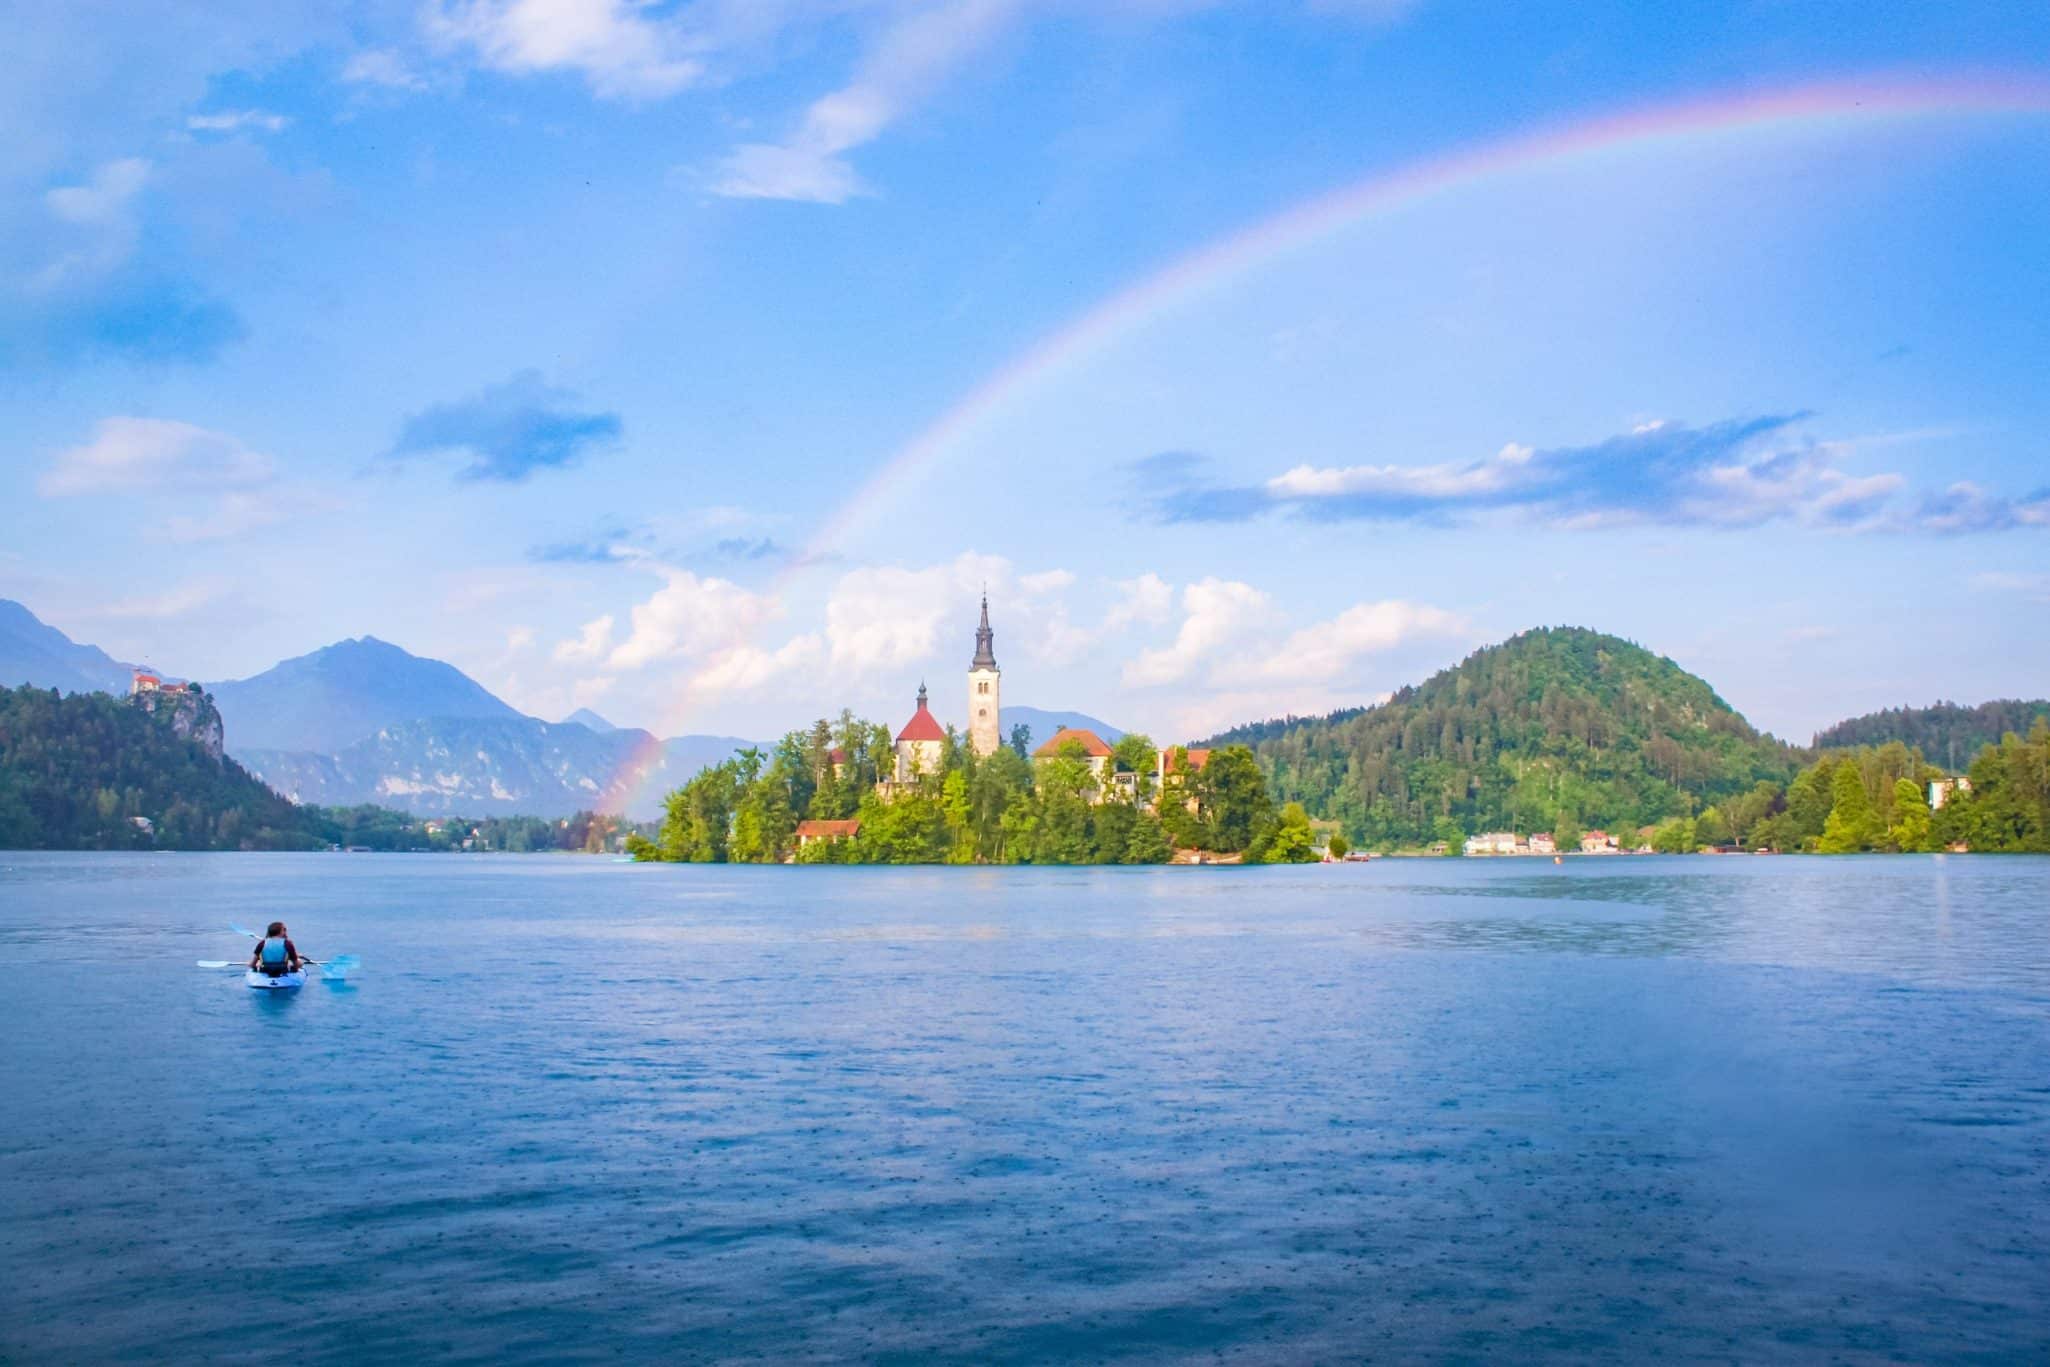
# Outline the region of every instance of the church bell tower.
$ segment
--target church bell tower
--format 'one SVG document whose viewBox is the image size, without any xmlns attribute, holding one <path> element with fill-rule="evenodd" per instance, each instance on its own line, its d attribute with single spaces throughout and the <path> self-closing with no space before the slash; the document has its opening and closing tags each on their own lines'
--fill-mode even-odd
<svg viewBox="0 0 2050 1367">
<path fill-rule="evenodd" d="M 1000 722 L 1000 671 L 993 654 L 993 632 L 990 624 L 986 592 L 982 598 L 980 622 L 976 634 L 976 651 L 968 673 L 969 696 L 969 738 L 972 749 L 979 756 L 988 756 L 1002 745 Z"/>
</svg>

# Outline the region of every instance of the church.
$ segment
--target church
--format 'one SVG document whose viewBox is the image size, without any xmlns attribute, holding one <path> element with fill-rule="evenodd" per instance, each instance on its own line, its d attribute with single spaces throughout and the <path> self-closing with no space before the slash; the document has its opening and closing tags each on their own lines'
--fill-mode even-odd
<svg viewBox="0 0 2050 1367">
<path fill-rule="evenodd" d="M 967 673 L 969 723 L 965 739 L 977 756 L 989 756 L 1001 745 L 1000 720 L 1000 688 L 1001 672 L 994 657 L 987 593 L 982 596 L 980 621 L 975 636 L 975 652 Z M 936 774 L 940 770 L 945 730 L 929 709 L 927 687 L 921 682 L 913 716 L 895 735 L 895 772 L 877 787 L 887 799 L 898 786 L 912 784 L 919 776 Z"/>
</svg>

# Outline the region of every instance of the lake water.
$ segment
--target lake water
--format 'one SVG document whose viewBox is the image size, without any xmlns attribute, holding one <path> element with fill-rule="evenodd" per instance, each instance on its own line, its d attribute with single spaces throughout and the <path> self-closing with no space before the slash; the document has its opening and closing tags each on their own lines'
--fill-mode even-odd
<svg viewBox="0 0 2050 1367">
<path fill-rule="evenodd" d="M 640 867 L 581 857 L 0 855 L 0 1359 L 361 1357 L 1028 1360 L 1345 1359 L 2015 1360 L 2050 1355 L 2050 860 L 2015 858 L 1456 860 L 1263 870 L 932 870 Z M 247 953 L 225 926 L 277 917 L 306 952 L 362 955 L 357 978 L 278 999 L 192 962 Z"/>
</svg>

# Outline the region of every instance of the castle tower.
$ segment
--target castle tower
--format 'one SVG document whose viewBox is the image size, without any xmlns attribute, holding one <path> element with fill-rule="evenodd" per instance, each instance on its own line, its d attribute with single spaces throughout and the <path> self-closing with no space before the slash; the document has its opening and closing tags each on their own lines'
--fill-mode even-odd
<svg viewBox="0 0 2050 1367">
<path fill-rule="evenodd" d="M 982 598 L 980 623 L 976 633 L 976 650 L 968 675 L 969 699 L 969 739 L 972 750 L 979 756 L 989 756 L 1002 745 L 1000 722 L 1000 670 L 993 656 L 993 633 L 989 619 L 987 593 Z"/>
</svg>

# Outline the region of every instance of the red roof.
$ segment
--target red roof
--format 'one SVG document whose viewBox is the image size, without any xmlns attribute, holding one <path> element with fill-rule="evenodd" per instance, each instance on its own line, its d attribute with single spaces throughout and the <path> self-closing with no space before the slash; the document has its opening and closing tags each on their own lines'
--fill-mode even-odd
<svg viewBox="0 0 2050 1367">
<path fill-rule="evenodd" d="M 1079 742 L 1088 758 L 1108 757 L 1112 752 L 1110 747 L 1091 730 L 1061 728 L 1034 752 L 1034 758 L 1052 758 L 1057 756 L 1061 748 L 1070 741 Z"/>
<path fill-rule="evenodd" d="M 1209 748 L 1183 748 L 1189 770 L 1199 770 L 1204 767 L 1211 753 Z M 1162 772 L 1179 772 L 1180 768 L 1174 761 L 1174 749 L 1170 748 L 1161 752 Z"/>
<path fill-rule="evenodd" d="M 857 835 L 861 822 L 857 819 L 842 820 L 806 820 L 799 823 L 795 831 L 799 839 L 812 838 L 850 838 Z"/>
<path fill-rule="evenodd" d="M 899 741 L 942 741 L 946 738 L 944 729 L 931 714 L 922 697 L 913 716 L 895 737 Z"/>
<path fill-rule="evenodd" d="M 836 747 L 830 750 L 828 757 L 829 763 L 833 765 L 844 765 L 848 759 L 846 750 Z"/>
</svg>

